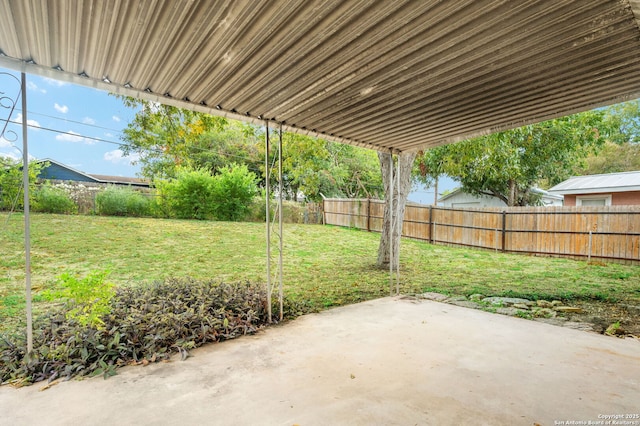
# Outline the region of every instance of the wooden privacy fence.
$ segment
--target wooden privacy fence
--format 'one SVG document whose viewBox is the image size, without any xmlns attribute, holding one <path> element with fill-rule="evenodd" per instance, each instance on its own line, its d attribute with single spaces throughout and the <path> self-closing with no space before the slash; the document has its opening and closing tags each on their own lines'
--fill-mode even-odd
<svg viewBox="0 0 640 426">
<path fill-rule="evenodd" d="M 474 247 L 505 252 L 587 259 L 591 259 L 640 264 L 640 206 L 574 207 L 526 207 L 467 209 L 460 209 L 408 204 L 406 208 L 403 225 L 403 236 L 440 244 Z M 325 199 L 323 207 L 325 224 L 343 226 L 379 232 L 382 228 L 384 201 L 364 199 Z"/>
</svg>

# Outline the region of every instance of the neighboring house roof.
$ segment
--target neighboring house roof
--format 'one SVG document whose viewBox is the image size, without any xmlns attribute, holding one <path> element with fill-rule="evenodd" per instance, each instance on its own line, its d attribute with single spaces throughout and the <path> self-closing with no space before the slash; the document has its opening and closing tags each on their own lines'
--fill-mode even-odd
<svg viewBox="0 0 640 426">
<path fill-rule="evenodd" d="M 549 189 L 549 192 L 566 195 L 571 194 L 605 193 L 614 192 L 640 191 L 640 171 L 627 172 L 580 176 L 575 176 Z"/>
<path fill-rule="evenodd" d="M 45 179 L 53 179 L 79 181 L 110 184 L 141 186 L 148 187 L 150 183 L 143 179 L 132 177 L 112 176 L 106 175 L 88 174 L 78 170 L 52 159 L 47 158 L 36 162 L 41 163 L 50 163 L 49 167 L 41 171 L 39 177 Z"/>
<path fill-rule="evenodd" d="M 142 186 L 149 186 L 149 182 L 143 179 L 139 178 L 132 177 L 114 176 L 104 175 L 90 174 L 88 175 L 94 178 L 100 182 L 108 183 L 127 184 Z"/>
<path fill-rule="evenodd" d="M 544 197 L 554 199 L 561 200 L 564 198 L 562 195 L 552 194 L 550 192 L 537 188 L 532 188 L 532 192 L 540 194 Z M 438 202 L 442 202 L 447 200 L 455 196 L 464 192 L 461 187 L 456 189 L 449 193 L 438 199 Z"/>
<path fill-rule="evenodd" d="M 458 194 L 463 192 L 461 188 L 457 188 L 455 189 L 443 196 L 438 199 L 438 202 L 442 202 L 448 200 L 448 199 L 453 197 Z"/>
</svg>

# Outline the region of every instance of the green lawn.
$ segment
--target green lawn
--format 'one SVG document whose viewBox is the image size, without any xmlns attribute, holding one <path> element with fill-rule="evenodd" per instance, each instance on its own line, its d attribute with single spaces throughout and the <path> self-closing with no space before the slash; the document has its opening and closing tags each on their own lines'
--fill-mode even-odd
<svg viewBox="0 0 640 426">
<path fill-rule="evenodd" d="M 37 296 L 38 291 L 53 287 L 58 275 L 66 271 L 83 275 L 92 270 L 111 270 L 110 280 L 118 285 L 135 285 L 142 281 L 185 276 L 233 281 L 265 282 L 265 233 L 264 224 L 36 214 L 32 216 L 32 279 L 36 311 L 46 306 Z M 467 295 L 475 293 L 543 298 L 620 300 L 640 301 L 640 266 L 616 265 L 590 265 L 580 261 L 504 254 L 493 252 L 441 246 L 403 239 L 401 257 L 402 293 L 431 291 Z M 285 225 L 285 294 L 294 299 L 305 301 L 314 310 L 389 295 L 389 272 L 374 267 L 379 234 L 327 226 L 309 225 Z M 24 271 L 23 216 L 2 213 L 0 219 L 0 331 L 24 317 Z"/>
</svg>

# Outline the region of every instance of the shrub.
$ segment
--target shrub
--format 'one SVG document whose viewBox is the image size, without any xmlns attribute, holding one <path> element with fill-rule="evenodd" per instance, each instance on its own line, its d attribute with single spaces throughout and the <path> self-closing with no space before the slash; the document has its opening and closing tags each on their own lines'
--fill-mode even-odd
<svg viewBox="0 0 640 426">
<path fill-rule="evenodd" d="M 185 219 L 206 219 L 212 217 L 212 209 L 213 203 L 212 196 L 213 178 L 209 172 L 203 169 L 185 170 L 180 171 L 175 179 L 160 181 L 156 182 L 156 186 L 160 197 L 159 209 L 167 212 L 169 216 Z"/>
<path fill-rule="evenodd" d="M 64 301 L 67 309 L 66 316 L 68 320 L 76 320 L 83 326 L 88 326 L 96 328 L 101 328 L 105 325 L 101 318 L 110 311 L 110 301 L 115 293 L 113 284 L 106 281 L 106 277 L 109 275 L 109 271 L 95 271 L 90 273 L 85 277 L 80 279 L 68 273 L 64 273 L 58 277 L 59 282 L 62 288 L 61 290 L 45 292 L 44 297 L 50 300 L 59 299 Z"/>
<path fill-rule="evenodd" d="M 258 191 L 255 174 L 249 171 L 246 165 L 242 165 L 232 164 L 232 165 L 221 168 L 220 173 L 214 177 L 212 188 L 212 209 L 214 216 L 217 220 L 230 221 L 238 221 L 244 219 L 249 211 L 253 198 L 257 195 Z"/>
<path fill-rule="evenodd" d="M 50 185 L 43 185 L 35 192 L 34 199 L 34 211 L 46 213 L 67 214 L 77 213 L 78 209 L 76 205 L 67 192 L 62 189 L 53 187 Z"/>
<path fill-rule="evenodd" d="M 173 353 L 180 353 L 183 359 L 187 357 L 188 350 L 208 342 L 216 342 L 255 332 L 266 325 L 266 293 L 264 288 L 250 283 L 229 284 L 187 279 L 170 279 L 152 284 L 119 289 L 110 301 L 110 311 L 100 317 L 105 327 L 97 328 L 83 325 L 63 307 L 37 319 L 34 332 L 34 350 L 30 356 L 26 356 L 25 334 L 10 338 L 0 336 L 0 383 L 26 384 L 59 377 L 68 378 L 77 375 L 113 375 L 117 367 L 129 364 L 145 364 L 166 359 Z M 289 312 L 301 312 L 302 307 L 285 301 Z"/>
<path fill-rule="evenodd" d="M 244 219 L 249 212 L 254 198 L 258 191 L 255 174 L 249 171 L 245 164 L 241 166 L 234 164 L 220 168 L 220 174 L 213 176 L 205 169 L 190 170 L 186 169 L 179 171 L 176 178 L 168 180 L 155 181 L 159 197 L 153 208 L 156 215 L 186 219 L 211 219 L 227 221 L 238 221 Z"/>
<path fill-rule="evenodd" d="M 321 223 L 322 217 L 320 213 L 314 211 L 312 215 L 309 211 L 308 204 L 287 200 L 283 201 L 283 222 L 288 223 Z M 264 193 L 257 197 L 254 197 L 249 207 L 249 211 L 245 219 L 252 222 L 265 222 L 265 197 Z M 270 217 L 273 218 L 277 211 L 278 203 L 277 199 L 273 198 L 271 200 Z"/>
<path fill-rule="evenodd" d="M 127 187 L 122 187 L 110 186 L 96 195 L 96 203 L 97 213 L 102 215 L 121 216 L 144 216 L 148 214 L 149 208 L 149 201 L 146 196 L 139 192 Z"/>
<path fill-rule="evenodd" d="M 22 164 L 9 158 L 0 156 L 0 210 L 23 209 L 23 200 L 22 191 L 23 175 Z M 33 194 L 35 190 L 36 179 L 41 169 L 48 163 L 32 162 L 28 164 L 29 186 L 30 194 Z"/>
</svg>

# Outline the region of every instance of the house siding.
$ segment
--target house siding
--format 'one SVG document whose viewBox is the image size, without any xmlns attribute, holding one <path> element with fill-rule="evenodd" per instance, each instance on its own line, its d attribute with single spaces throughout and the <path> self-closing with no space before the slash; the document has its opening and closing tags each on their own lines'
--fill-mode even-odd
<svg viewBox="0 0 640 426">
<path fill-rule="evenodd" d="M 612 205 L 640 205 L 640 191 L 630 191 L 628 192 L 612 193 Z"/>
<path fill-rule="evenodd" d="M 96 180 L 84 175 L 60 166 L 54 163 L 50 163 L 48 167 L 42 169 L 39 175 L 39 179 L 56 180 L 67 181 L 90 182 L 96 182 Z"/>
<path fill-rule="evenodd" d="M 595 196 L 600 195 L 604 196 L 611 195 L 611 205 L 640 205 L 640 191 L 629 191 L 625 192 L 605 193 L 596 193 L 574 194 L 568 194 L 564 196 L 564 206 L 576 206 L 576 201 L 577 197 L 582 196 Z"/>
<path fill-rule="evenodd" d="M 458 208 L 473 208 L 496 207 L 506 207 L 507 205 L 500 199 L 496 197 L 484 196 L 474 196 L 460 191 L 444 199 L 440 199 L 440 204 L 445 207 Z M 542 200 L 545 206 L 551 205 L 562 206 L 562 200 L 545 196 L 543 195 Z"/>
<path fill-rule="evenodd" d="M 445 200 L 442 200 L 442 204 L 446 207 L 462 208 L 467 207 L 501 207 L 506 205 L 503 201 L 495 197 L 483 196 L 476 196 L 461 192 L 459 192 Z"/>
</svg>

